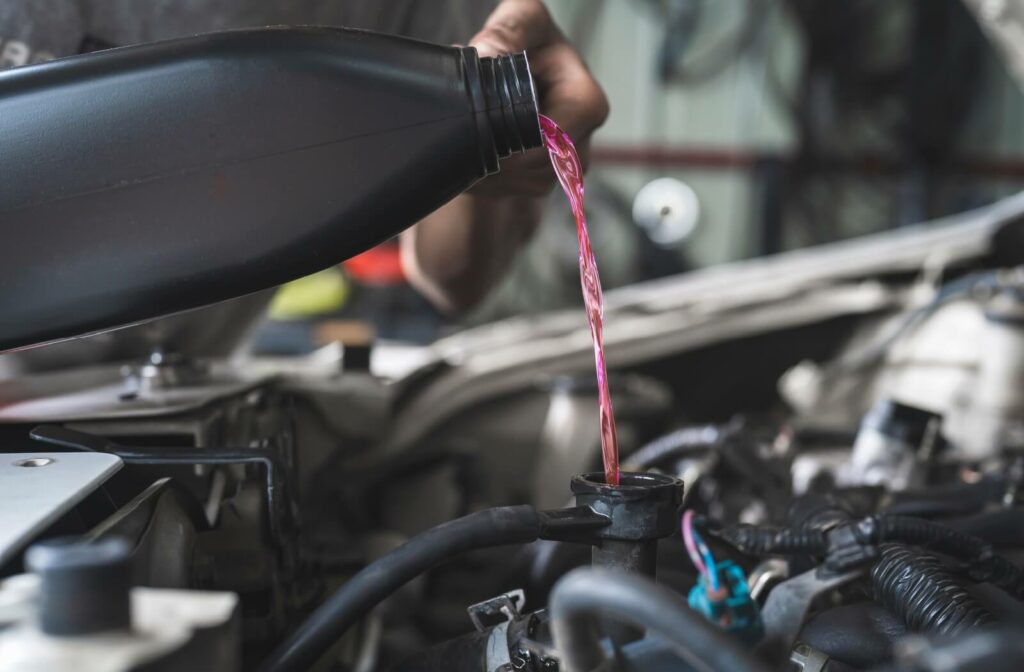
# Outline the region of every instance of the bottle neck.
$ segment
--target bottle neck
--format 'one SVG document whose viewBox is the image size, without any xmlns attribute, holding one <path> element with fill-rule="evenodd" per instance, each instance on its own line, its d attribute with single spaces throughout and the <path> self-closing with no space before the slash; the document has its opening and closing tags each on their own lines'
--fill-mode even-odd
<svg viewBox="0 0 1024 672">
<path fill-rule="evenodd" d="M 485 162 L 488 174 L 496 172 L 498 160 L 542 146 L 543 141 L 538 117 L 539 113 L 536 93 L 525 52 L 494 57 L 478 57 L 474 48 L 466 48 L 467 81 L 477 114 L 481 141 L 485 146 Z"/>
</svg>

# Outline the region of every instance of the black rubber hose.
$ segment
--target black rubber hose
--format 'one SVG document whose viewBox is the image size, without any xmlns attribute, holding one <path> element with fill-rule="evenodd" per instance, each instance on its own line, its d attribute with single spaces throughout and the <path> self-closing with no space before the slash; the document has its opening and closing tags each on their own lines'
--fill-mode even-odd
<svg viewBox="0 0 1024 672">
<path fill-rule="evenodd" d="M 959 531 L 977 536 L 995 547 L 1011 548 L 1024 547 L 1024 509 L 1017 507 L 1011 508 L 1001 508 L 993 511 L 956 519 L 946 522 L 950 527 Z"/>
<path fill-rule="evenodd" d="M 827 549 L 827 540 L 824 532 L 818 529 L 793 529 L 789 528 L 777 529 L 746 525 L 739 525 L 723 529 L 716 534 L 722 539 L 741 551 L 753 556 L 774 555 L 823 555 Z"/>
<path fill-rule="evenodd" d="M 923 546 L 967 563 L 967 572 L 974 581 L 992 583 L 1020 599 L 1024 599 L 1024 570 L 1003 556 L 996 553 L 991 545 L 982 538 L 956 530 L 946 525 L 912 517 L 882 515 L 869 518 L 861 523 L 861 529 L 871 530 L 870 542 L 896 542 Z"/>
<path fill-rule="evenodd" d="M 883 544 L 880 548 L 880 556 L 871 573 L 872 586 L 876 600 L 902 619 L 912 630 L 941 635 L 951 635 L 986 625 L 992 621 L 992 615 L 957 582 L 953 574 L 935 557 L 899 544 Z"/>
<path fill-rule="evenodd" d="M 982 539 L 954 529 L 946 525 L 919 518 L 894 515 L 881 515 L 868 518 L 861 522 L 862 529 L 871 529 L 870 541 L 885 542 L 889 541 L 915 545 L 927 546 L 931 549 L 953 557 L 968 559 L 981 552 L 978 548 L 989 546 Z"/>
<path fill-rule="evenodd" d="M 670 459 L 681 457 L 685 455 L 699 453 L 715 447 L 730 433 L 729 429 L 711 425 L 681 428 L 657 438 L 643 446 L 624 460 L 623 466 L 632 469 L 645 469 Z"/>
<path fill-rule="evenodd" d="M 1001 478 L 984 478 L 980 482 L 971 484 L 957 483 L 930 487 L 926 489 L 897 492 L 890 495 L 891 502 L 884 508 L 885 515 L 898 515 L 919 517 L 962 516 L 973 514 L 982 511 L 990 503 L 998 500 L 1006 490 L 1006 480 Z"/>
<path fill-rule="evenodd" d="M 262 666 L 263 672 L 305 672 L 354 624 L 376 605 L 410 580 L 442 562 L 469 551 L 496 546 L 531 542 L 537 539 L 541 529 L 541 515 L 532 506 L 514 506 L 488 509 L 436 526 L 416 536 L 403 545 L 364 568 L 331 596 L 278 648 Z"/>
<path fill-rule="evenodd" d="M 964 562 L 969 576 L 975 581 L 992 583 L 1019 599 L 1024 599 L 1024 570 L 1005 557 L 995 552 L 993 546 L 980 537 L 962 532 L 947 525 L 919 518 L 883 514 L 865 518 L 853 523 L 835 527 L 840 531 L 852 531 L 856 543 L 865 546 L 891 542 L 925 547 Z M 812 528 L 788 528 L 776 529 L 745 525 L 738 525 L 720 530 L 715 534 L 742 552 L 755 556 L 774 555 L 804 555 L 823 556 L 830 553 L 829 540 L 831 533 Z"/>
<path fill-rule="evenodd" d="M 693 668 L 710 672 L 767 672 L 767 667 L 753 656 L 741 643 L 691 609 L 682 597 L 639 575 L 607 570 L 580 568 L 569 573 L 556 584 L 549 599 L 552 631 L 563 672 L 589 672 L 606 662 L 597 626 L 597 617 L 618 619 L 655 632 Z"/>
</svg>

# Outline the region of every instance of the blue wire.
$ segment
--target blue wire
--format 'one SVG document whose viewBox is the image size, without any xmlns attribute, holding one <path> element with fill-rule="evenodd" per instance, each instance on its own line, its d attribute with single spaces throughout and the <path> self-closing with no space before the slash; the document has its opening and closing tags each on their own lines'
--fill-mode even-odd
<svg viewBox="0 0 1024 672">
<path fill-rule="evenodd" d="M 702 557 L 706 567 L 711 590 L 717 592 L 720 587 L 717 566 L 714 558 L 710 550 L 697 530 L 695 525 L 691 529 L 692 536 L 698 550 Z"/>
</svg>

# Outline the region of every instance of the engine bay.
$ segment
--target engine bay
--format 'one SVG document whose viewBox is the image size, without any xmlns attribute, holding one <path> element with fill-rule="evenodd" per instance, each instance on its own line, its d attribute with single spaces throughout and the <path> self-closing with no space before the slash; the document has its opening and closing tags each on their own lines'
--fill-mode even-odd
<svg viewBox="0 0 1024 672">
<path fill-rule="evenodd" d="M 1020 196 L 940 223 L 704 271 L 609 293 L 606 339 L 623 456 L 622 483 L 608 486 L 601 475 L 599 424 L 587 329 L 576 311 L 516 319 L 442 339 L 399 370 L 399 350 L 327 347 L 304 359 L 198 360 L 158 350 L 142 361 L 20 376 L 0 385 L 0 434 L 4 451 L 0 607 L 0 670 L 163 670 L 647 670 L 1011 670 L 1021 657 L 1024 538 L 1020 502 L 1024 463 L 1024 248 Z"/>
</svg>

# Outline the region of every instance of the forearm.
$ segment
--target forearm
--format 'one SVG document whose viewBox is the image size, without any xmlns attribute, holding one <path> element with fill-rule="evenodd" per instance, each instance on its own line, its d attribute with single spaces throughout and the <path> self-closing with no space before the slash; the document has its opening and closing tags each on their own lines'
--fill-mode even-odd
<svg viewBox="0 0 1024 672">
<path fill-rule="evenodd" d="M 447 313 L 463 312 L 475 306 L 504 276 L 516 255 L 526 244 L 539 224 L 542 208 L 541 198 L 526 196 L 502 196 L 468 193 L 460 196 L 425 218 L 401 235 L 401 251 L 403 267 L 411 284 L 441 310 Z"/>
</svg>

